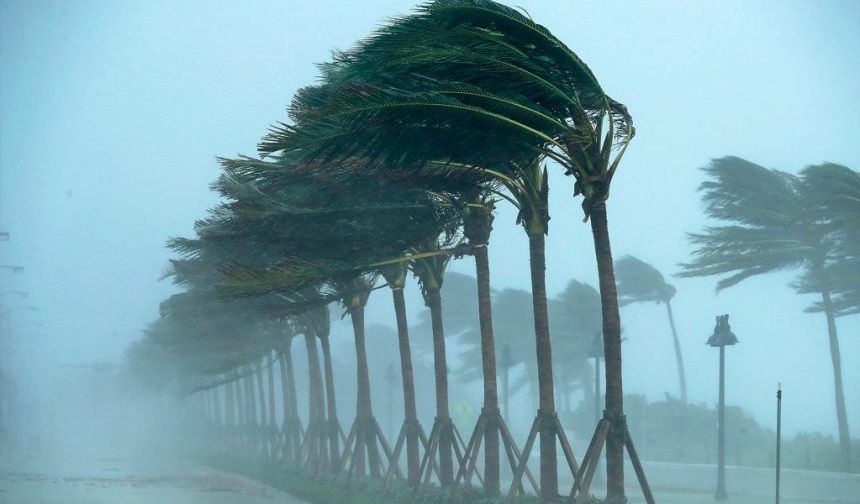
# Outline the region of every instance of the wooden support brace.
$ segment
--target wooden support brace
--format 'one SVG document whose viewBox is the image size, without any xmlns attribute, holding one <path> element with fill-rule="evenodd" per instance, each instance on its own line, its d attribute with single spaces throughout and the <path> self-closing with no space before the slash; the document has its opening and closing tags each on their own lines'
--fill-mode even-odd
<svg viewBox="0 0 860 504">
<path fill-rule="evenodd" d="M 629 455 L 641 489 L 645 498 L 647 504 L 656 504 L 649 485 L 646 478 L 645 473 L 629 432 L 629 430 L 625 423 L 625 445 Z"/>
<path fill-rule="evenodd" d="M 542 417 L 538 415 L 533 422 L 531 429 L 516 471 L 508 494 L 509 501 L 515 497 L 520 486 L 521 480 L 526 469 L 531 450 L 532 450 Z"/>
</svg>

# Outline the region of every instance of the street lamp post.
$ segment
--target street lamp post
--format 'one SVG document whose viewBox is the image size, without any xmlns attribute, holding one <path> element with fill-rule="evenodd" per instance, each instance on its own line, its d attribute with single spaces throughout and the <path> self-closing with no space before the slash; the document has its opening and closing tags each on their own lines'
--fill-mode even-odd
<svg viewBox="0 0 860 504">
<path fill-rule="evenodd" d="M 776 456 L 776 463 L 775 500 L 776 504 L 780 504 L 780 486 L 781 452 L 781 411 L 782 395 L 781 384 L 778 384 L 777 397 L 777 433 Z"/>
<path fill-rule="evenodd" d="M 707 345 L 720 348 L 719 369 L 719 394 L 718 417 L 718 449 L 717 472 L 717 486 L 714 498 L 720 502 L 728 499 L 725 483 L 725 346 L 737 344 L 738 340 L 731 330 L 728 321 L 728 314 L 716 316 L 716 324 L 713 333 L 707 341 Z"/>
</svg>

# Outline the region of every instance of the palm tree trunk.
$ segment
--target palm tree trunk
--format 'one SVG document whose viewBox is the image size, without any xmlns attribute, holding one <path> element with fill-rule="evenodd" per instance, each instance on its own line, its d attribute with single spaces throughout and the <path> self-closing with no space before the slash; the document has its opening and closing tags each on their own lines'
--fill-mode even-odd
<svg viewBox="0 0 860 504">
<path fill-rule="evenodd" d="M 665 302 L 670 326 L 672 332 L 673 342 L 679 379 L 680 395 L 683 403 L 687 405 L 687 393 L 685 371 L 684 363 L 679 340 L 677 333 L 670 300 Z"/>
<path fill-rule="evenodd" d="M 320 367 L 319 356 L 315 334 L 305 334 L 309 367 L 309 412 L 308 433 L 311 434 L 311 426 L 314 426 L 313 435 L 318 436 L 308 444 L 313 448 L 312 460 L 316 461 L 326 456 L 325 437 L 318 435 L 324 430 L 325 418 L 325 410 L 322 372 Z"/>
<path fill-rule="evenodd" d="M 620 319 L 613 262 L 611 250 L 605 202 L 592 205 L 590 217 L 598 271 L 602 310 L 604 346 L 605 382 L 605 405 L 604 418 L 610 421 L 610 427 L 606 442 L 607 480 L 607 503 L 612 504 L 626 502 L 624 491 L 624 465 L 625 423 L 623 405 L 622 366 Z"/>
<path fill-rule="evenodd" d="M 399 351 L 400 355 L 405 419 L 409 427 L 406 434 L 407 482 L 410 487 L 416 486 L 419 482 L 419 442 L 417 424 L 417 412 L 410 344 L 409 339 L 407 317 L 403 287 L 392 288 L 392 293 L 397 324 Z"/>
<path fill-rule="evenodd" d="M 225 384 L 225 420 L 224 424 L 228 435 L 232 435 L 232 430 L 234 423 L 234 413 L 235 409 L 234 405 L 233 382 L 229 382 Z"/>
<path fill-rule="evenodd" d="M 358 476 L 364 476 L 364 458 L 367 454 L 372 475 L 376 477 L 377 466 L 373 463 L 374 455 L 378 457 L 378 453 L 373 453 L 376 449 L 376 434 L 372 429 L 373 417 L 365 338 L 364 315 L 364 307 L 362 303 L 355 302 L 350 305 L 350 312 L 354 333 L 357 367 L 357 394 L 356 433 L 355 454 L 356 460 L 355 471 Z"/>
<path fill-rule="evenodd" d="M 296 384 L 291 349 L 291 343 L 289 340 L 285 345 L 282 352 L 283 371 L 284 375 L 282 378 L 284 382 L 284 413 L 292 419 L 298 417 L 298 406 Z"/>
<path fill-rule="evenodd" d="M 233 382 L 234 398 L 236 409 L 235 440 L 237 446 L 241 449 L 243 447 L 244 439 L 245 413 L 245 401 L 242 386 L 242 378 L 238 378 Z"/>
<path fill-rule="evenodd" d="M 261 453 L 265 454 L 267 450 L 266 443 L 267 438 L 266 425 L 267 420 L 266 411 L 266 400 L 263 383 L 263 377 L 264 371 L 263 366 L 260 362 L 256 362 L 256 376 L 257 392 L 259 399 L 259 425 L 257 430 L 257 434 L 259 439 L 259 448 Z"/>
<path fill-rule="evenodd" d="M 337 414 L 333 369 L 329 335 L 324 333 L 319 335 L 320 343 L 322 349 L 325 379 L 328 429 L 330 460 L 332 461 L 332 469 L 334 469 L 339 458 L 339 424 Z"/>
<path fill-rule="evenodd" d="M 439 423 L 444 426 L 450 425 L 450 419 L 448 398 L 447 367 L 442 313 L 441 296 L 438 288 L 431 288 L 427 294 L 427 303 L 431 313 L 431 321 L 433 337 L 434 365 L 436 396 L 436 416 Z M 451 430 L 446 427 L 441 430 L 439 440 L 440 474 L 440 484 L 444 487 L 450 486 L 453 482 L 453 455 L 452 450 L 453 436 Z"/>
<path fill-rule="evenodd" d="M 284 412 L 285 438 L 285 448 L 283 456 L 290 462 L 294 463 L 298 462 L 300 446 L 300 434 L 298 424 L 298 412 L 297 395 L 291 350 L 291 341 L 287 340 L 282 350 L 281 360 L 283 404 Z"/>
<path fill-rule="evenodd" d="M 835 396 L 840 448 L 841 453 L 845 470 L 849 469 L 851 457 L 850 453 L 851 449 L 851 443 L 846 411 L 842 379 L 841 361 L 841 357 L 834 312 L 831 297 L 829 291 L 822 291 L 822 297 L 823 305 L 827 321 L 830 351 L 833 369 L 834 377 Z"/>
<path fill-rule="evenodd" d="M 555 409 L 551 343 L 549 329 L 546 288 L 545 281 L 545 236 L 542 230 L 538 232 L 529 233 L 530 263 L 538 372 L 539 402 L 539 415 L 542 420 L 540 424 L 540 488 L 542 501 L 547 502 L 556 500 L 558 496 L 558 485 L 555 426 L 551 421 L 542 421 L 556 415 Z"/>
<path fill-rule="evenodd" d="M 479 320 L 481 339 L 481 346 L 483 379 L 484 411 L 493 418 L 499 418 L 499 406 L 497 386 L 496 362 L 492 314 L 489 263 L 487 245 L 483 244 L 474 248 L 478 294 Z M 494 420 L 487 424 L 484 434 L 484 472 L 484 491 L 489 495 L 498 495 L 500 483 L 499 426 Z"/>
<path fill-rule="evenodd" d="M 256 446 L 257 437 L 256 406 L 256 400 L 254 391 L 253 376 L 253 372 L 251 368 L 248 368 L 245 380 L 247 413 L 248 417 L 248 449 L 249 453 L 253 453 Z"/>
<path fill-rule="evenodd" d="M 267 438 L 269 441 L 269 457 L 275 459 L 276 442 L 277 430 L 275 416 L 275 391 L 274 368 L 274 361 L 270 361 L 267 371 L 268 393 L 268 410 L 267 433 Z M 267 361 L 271 356 L 271 352 L 267 352 Z"/>
</svg>

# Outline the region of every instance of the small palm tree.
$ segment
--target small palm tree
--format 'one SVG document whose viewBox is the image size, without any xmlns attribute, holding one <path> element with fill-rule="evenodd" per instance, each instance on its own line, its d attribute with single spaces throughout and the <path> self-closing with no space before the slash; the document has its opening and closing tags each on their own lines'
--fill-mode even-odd
<svg viewBox="0 0 860 504">
<path fill-rule="evenodd" d="M 687 403 L 687 391 L 683 357 L 674 319 L 671 302 L 676 292 L 676 288 L 667 282 L 661 273 L 653 266 L 631 255 L 627 255 L 616 261 L 615 265 L 618 282 L 619 304 L 622 306 L 640 302 L 652 302 L 665 305 L 672 336 L 678 374 L 680 395 L 682 402 Z"/>
</svg>

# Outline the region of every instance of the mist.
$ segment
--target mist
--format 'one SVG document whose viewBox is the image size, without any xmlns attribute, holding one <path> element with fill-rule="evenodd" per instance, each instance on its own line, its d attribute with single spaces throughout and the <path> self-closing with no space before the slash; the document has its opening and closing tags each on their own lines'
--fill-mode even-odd
<svg viewBox="0 0 860 504">
<path fill-rule="evenodd" d="M 0 232 L 0 395 L 0 502 L 324 502 L 262 476 L 221 444 L 229 435 L 199 425 L 212 423 L 214 396 L 226 419 L 226 387 L 206 389 L 237 370 L 259 364 L 263 389 L 271 396 L 277 427 L 285 424 L 278 343 L 232 370 L 207 376 L 186 372 L 197 364 L 159 357 L 160 368 L 135 369 L 134 350 L 162 316 L 161 303 L 188 289 L 172 275 L 170 260 L 180 256 L 164 245 L 170 237 L 196 237 L 195 222 L 225 199 L 210 187 L 222 172 L 215 157 L 257 156 L 257 145 L 273 124 L 290 120 L 286 112 L 299 88 L 322 82 L 319 65 L 415 7 L 412 1 L 314 2 L 32 2 L 0 1 Z M 676 290 L 671 307 L 686 372 L 686 413 L 681 413 L 678 369 L 665 307 L 659 302 L 637 302 L 619 307 L 626 418 L 658 502 L 711 502 L 716 482 L 719 350 L 707 345 L 718 315 L 727 314 L 738 344 L 726 348 L 725 400 L 728 408 L 728 491 L 735 503 L 773 501 L 778 383 L 782 391 L 783 499 L 793 502 L 860 502 L 860 386 L 860 316 L 837 316 L 845 410 L 853 458 L 841 467 L 832 357 L 824 314 L 804 312 L 821 298 L 796 292 L 797 267 L 756 275 L 717 292 L 719 276 L 679 277 L 697 249 L 688 236 L 720 223 L 708 216 L 700 186 L 710 176 L 702 169 L 729 155 L 798 177 L 806 167 L 830 163 L 860 171 L 858 132 L 860 73 L 860 6 L 853 2 L 557 2 L 526 0 L 514 4 L 570 47 L 589 67 L 607 93 L 625 105 L 637 128 L 613 181 L 607 205 L 613 257 L 634 256 L 655 267 Z M 548 160 L 546 267 L 549 331 L 554 353 L 555 409 L 580 462 L 601 416 L 594 405 L 594 360 L 565 293 L 572 280 L 600 288 L 592 231 L 570 176 Z M 488 248 L 499 390 L 502 395 L 504 343 L 520 342 L 508 370 L 508 407 L 501 411 L 521 451 L 539 406 L 528 241 L 512 204 L 498 199 Z M 451 419 L 467 443 L 481 411 L 483 398 L 475 262 L 468 254 L 450 259 L 441 291 Z M 396 313 L 381 277 L 364 310 L 371 402 L 376 422 L 393 447 L 405 418 Z M 436 414 L 432 318 L 415 276 L 410 272 L 404 286 L 419 421 L 429 436 Z M 355 345 L 349 309 L 333 301 L 329 306 L 331 356 L 339 422 L 347 436 L 358 408 Z M 311 373 L 304 337 L 291 338 L 298 417 L 308 427 Z M 625 480 L 629 502 L 644 502 L 629 461 Z M 605 461 L 590 492 L 606 497 Z M 568 496 L 574 476 L 559 475 L 560 495 Z M 684 449 L 684 424 L 702 443 Z M 506 495 L 513 471 L 503 466 L 501 493 Z M 266 365 L 275 370 L 275 391 L 267 389 Z M 536 476 L 539 465 L 537 444 L 528 463 Z M 559 448 L 559 471 L 567 470 Z"/>
</svg>

